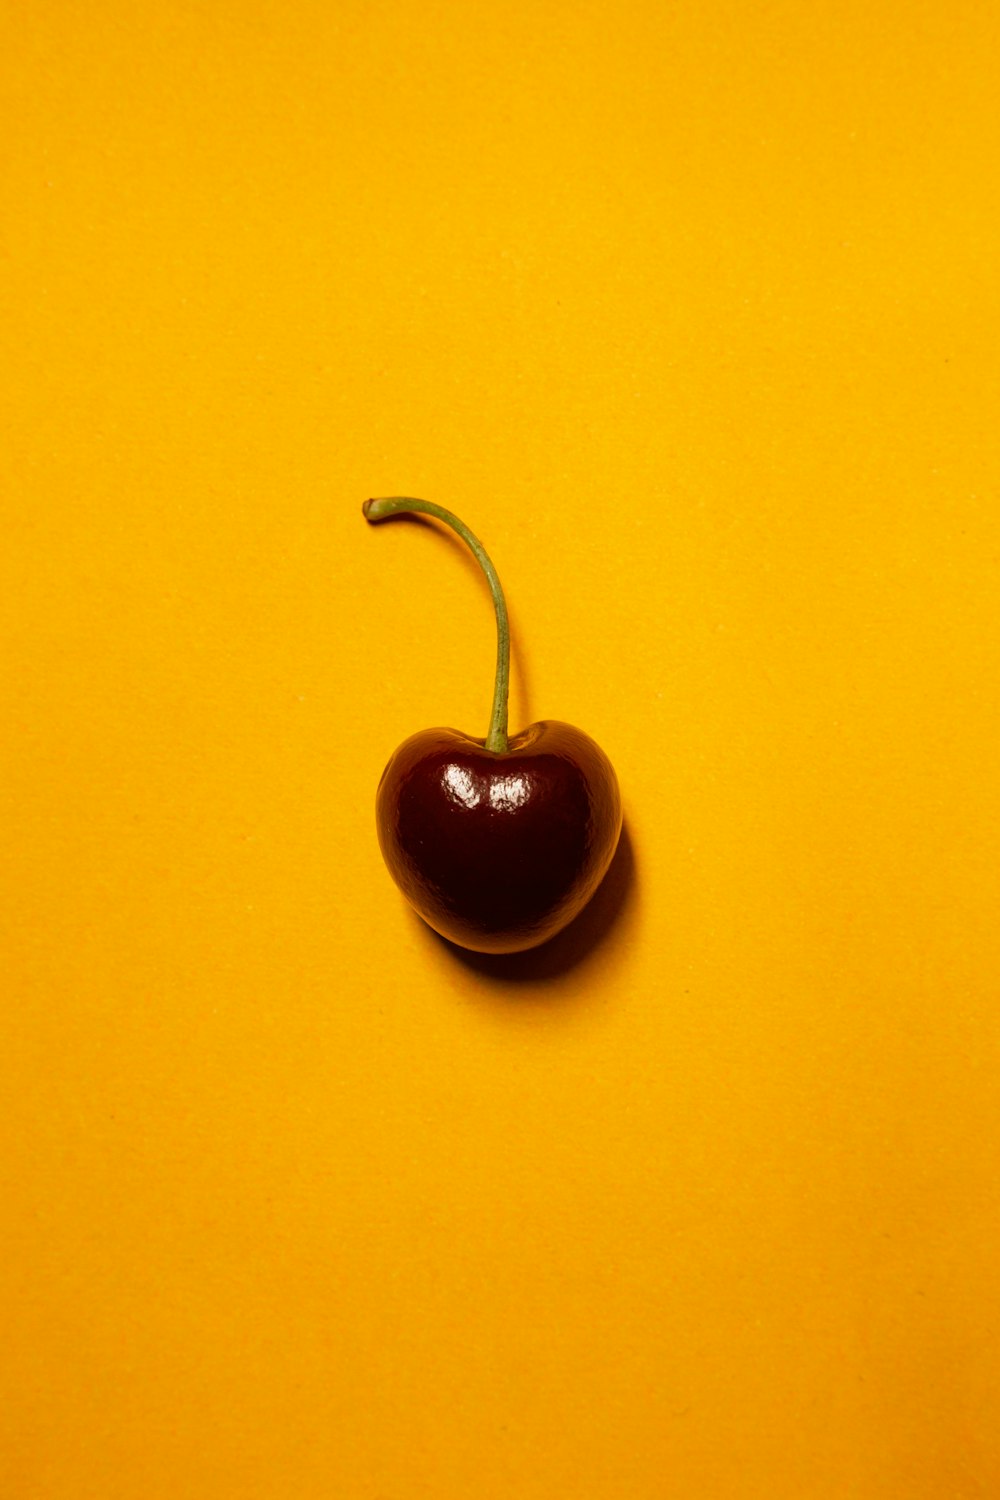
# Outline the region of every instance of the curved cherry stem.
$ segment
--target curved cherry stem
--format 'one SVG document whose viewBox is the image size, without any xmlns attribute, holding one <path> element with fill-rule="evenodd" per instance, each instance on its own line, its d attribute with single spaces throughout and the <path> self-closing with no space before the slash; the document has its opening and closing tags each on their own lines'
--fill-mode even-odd
<svg viewBox="0 0 1000 1500">
<path fill-rule="evenodd" d="M 484 742 L 486 749 L 501 754 L 508 752 L 508 702 L 510 654 L 509 625 L 505 600 L 497 572 L 480 541 L 457 516 L 433 502 L 407 497 L 388 497 L 367 500 L 361 509 L 368 522 L 374 523 L 400 513 L 418 513 L 430 515 L 450 527 L 469 547 L 486 577 L 492 594 L 497 624 L 497 654 L 493 703 L 488 733 Z"/>
</svg>

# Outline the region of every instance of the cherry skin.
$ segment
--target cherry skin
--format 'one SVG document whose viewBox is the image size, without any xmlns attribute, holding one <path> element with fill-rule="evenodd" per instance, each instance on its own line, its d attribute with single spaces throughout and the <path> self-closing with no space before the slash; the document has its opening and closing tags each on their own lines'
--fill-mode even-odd
<svg viewBox="0 0 1000 1500">
<path fill-rule="evenodd" d="M 511 738 L 507 753 L 488 751 L 482 742 L 452 729 L 428 729 L 401 744 L 383 773 L 376 799 L 377 832 L 385 863 L 406 898 L 430 926 L 457 945 L 482 952 L 511 953 L 543 944 L 577 915 L 596 890 L 613 857 L 623 822 L 618 785 L 611 763 L 597 744 L 579 729 L 557 721 L 543 721 Z"/>
<path fill-rule="evenodd" d="M 496 572 L 481 543 L 457 517 L 432 502 L 402 497 L 367 500 L 362 513 L 374 523 L 405 512 L 431 515 L 446 524 L 469 545 L 489 582 L 497 619 L 497 660 L 491 721 L 485 739 L 476 739 L 453 729 L 429 729 L 410 737 L 398 748 L 383 772 L 376 798 L 377 834 L 387 868 L 408 901 L 433 929 L 459 946 L 486 953 L 512 953 L 535 947 L 551 938 L 577 916 L 601 883 L 614 855 L 623 822 L 617 777 L 606 755 L 585 732 L 555 720 L 539 722 L 511 738 L 507 733 L 509 633 L 505 600 Z"/>
</svg>

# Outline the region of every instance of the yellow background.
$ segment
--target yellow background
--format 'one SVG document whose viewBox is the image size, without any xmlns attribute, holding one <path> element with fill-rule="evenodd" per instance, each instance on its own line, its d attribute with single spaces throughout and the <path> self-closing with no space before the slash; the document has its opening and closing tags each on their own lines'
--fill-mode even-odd
<svg viewBox="0 0 1000 1500">
<path fill-rule="evenodd" d="M 997 696 L 1000 12 L 978 0 L 459 4 L 455 1 L 106 0 L 90 5 L 19 0 L 3 19 L 2 435 L 2 1298 L 0 1492 L 11 1500 L 661 1500 L 929 1500 L 1000 1495 L 1000 1188 Z M 364 525 L 362 499 L 411 493 L 454 507 L 487 542 L 509 592 L 515 636 L 512 728 L 548 716 L 581 724 L 607 749 L 622 782 L 630 842 L 585 939 L 513 966 L 461 961 L 419 925 L 388 882 L 373 834 L 374 785 L 398 740 L 435 722 L 485 734 L 493 643 L 488 594 L 457 542 L 426 524 Z"/>
</svg>

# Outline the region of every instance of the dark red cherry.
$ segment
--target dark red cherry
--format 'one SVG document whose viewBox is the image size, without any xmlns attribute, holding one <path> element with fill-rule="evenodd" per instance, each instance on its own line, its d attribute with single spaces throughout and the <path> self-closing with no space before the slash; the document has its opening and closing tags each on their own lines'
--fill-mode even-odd
<svg viewBox="0 0 1000 1500">
<path fill-rule="evenodd" d="M 510 739 L 507 733 L 509 641 L 506 607 L 498 577 L 480 542 L 456 516 L 431 502 L 401 497 L 367 501 L 362 510 L 372 523 L 405 511 L 429 514 L 449 525 L 469 545 L 489 581 L 497 618 L 497 659 L 492 716 L 487 736 L 480 741 L 453 729 L 427 729 L 406 740 L 388 761 L 375 800 L 378 838 L 387 867 L 406 898 L 433 929 L 463 947 L 487 953 L 510 953 L 535 947 L 553 936 L 577 916 L 598 887 L 614 855 L 623 822 L 619 790 L 612 764 L 597 744 L 581 730 L 554 720 L 537 723 Z"/>
<path fill-rule="evenodd" d="M 511 738 L 506 754 L 485 750 L 484 742 L 450 729 L 427 729 L 400 745 L 383 773 L 376 800 L 378 838 L 386 864 L 406 898 L 432 928 L 460 946 L 484 952 L 508 953 L 536 946 L 554 935 L 580 912 L 603 878 L 616 848 L 622 820 L 618 783 L 609 759 L 590 737 L 566 723 L 545 720 Z"/>
</svg>

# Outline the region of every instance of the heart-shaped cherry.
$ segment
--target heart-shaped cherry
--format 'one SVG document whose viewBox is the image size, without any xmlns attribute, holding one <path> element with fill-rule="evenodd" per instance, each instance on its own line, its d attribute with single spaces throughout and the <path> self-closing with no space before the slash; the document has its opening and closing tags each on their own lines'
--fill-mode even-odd
<svg viewBox="0 0 1000 1500">
<path fill-rule="evenodd" d="M 481 543 L 455 515 L 432 502 L 402 497 L 366 501 L 362 513 L 373 523 L 402 512 L 425 513 L 445 523 L 467 543 L 489 580 L 497 618 L 497 661 L 492 715 L 488 735 L 481 741 L 450 728 L 425 729 L 404 741 L 383 771 L 376 798 L 377 833 L 387 867 L 408 901 L 432 928 L 458 945 L 481 952 L 509 953 L 535 947 L 555 935 L 581 911 L 600 883 L 615 853 L 622 822 L 619 788 L 613 767 L 601 748 L 582 731 L 559 721 L 543 721 L 508 739 L 509 634 L 505 601 L 497 574 Z"/>
</svg>

